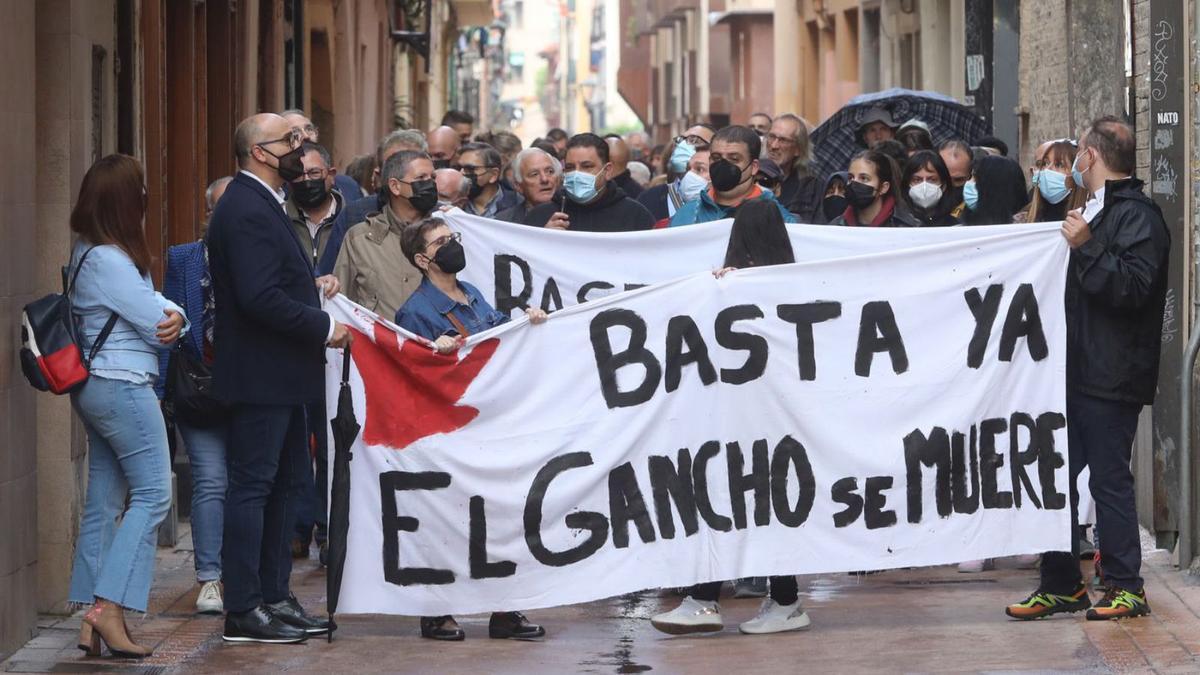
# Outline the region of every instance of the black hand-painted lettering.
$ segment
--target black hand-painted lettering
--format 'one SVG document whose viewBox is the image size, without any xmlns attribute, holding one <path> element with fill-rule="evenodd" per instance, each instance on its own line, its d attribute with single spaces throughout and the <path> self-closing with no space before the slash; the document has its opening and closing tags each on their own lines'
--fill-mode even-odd
<svg viewBox="0 0 1200 675">
<path fill-rule="evenodd" d="M 899 374 L 906 372 L 909 366 L 906 350 L 890 304 L 886 301 L 867 302 L 862 310 L 855 362 L 855 373 L 862 377 L 869 377 L 874 356 L 878 353 L 887 352 L 891 361 L 893 372 Z"/>
<path fill-rule="evenodd" d="M 781 439 L 775 447 L 771 458 L 770 479 L 772 503 L 777 520 L 783 525 L 794 528 L 803 525 L 809 516 L 815 500 L 816 487 L 814 474 L 804 446 L 789 435 Z M 794 471 L 799 489 L 795 504 L 788 503 L 788 481 L 789 467 Z"/>
<path fill-rule="evenodd" d="M 645 544 L 656 540 L 654 529 L 643 494 L 638 485 L 636 475 L 631 464 L 627 461 L 610 471 L 608 478 L 610 524 L 614 546 L 618 548 L 626 548 L 629 544 L 629 522 L 634 523 L 639 536 Z"/>
<path fill-rule="evenodd" d="M 813 327 L 816 323 L 824 322 L 840 317 L 842 309 L 840 302 L 819 301 L 802 304 L 786 304 L 777 306 L 777 314 L 780 319 L 795 325 L 796 332 L 799 375 L 802 381 L 813 381 L 816 376 L 816 366 Z"/>
<path fill-rule="evenodd" d="M 509 315 L 513 309 L 527 307 L 533 292 L 532 272 L 529 263 L 516 255 L 504 254 L 495 254 L 494 259 L 495 308 L 500 312 Z M 514 264 L 520 271 L 523 282 L 520 293 L 514 294 L 512 276 L 512 268 Z"/>
<path fill-rule="evenodd" d="M 633 310 L 619 309 L 605 310 L 597 314 L 590 323 L 590 337 L 597 366 L 602 391 L 607 407 L 612 408 L 635 406 L 650 400 L 657 388 L 662 375 L 662 367 L 656 358 L 645 346 L 647 335 L 647 325 Z M 626 391 L 621 391 L 616 375 L 620 369 L 635 364 L 641 365 L 645 372 L 643 378 L 636 388 Z M 616 326 L 628 329 L 630 335 L 628 348 L 614 354 L 608 331 Z"/>
<path fill-rule="evenodd" d="M 564 521 L 568 528 L 588 531 L 589 535 L 583 542 L 572 548 L 558 552 L 550 551 L 543 543 L 541 528 L 542 524 L 542 510 L 547 490 L 550 484 L 556 476 L 570 469 L 591 466 L 594 462 L 589 452 L 574 452 L 555 457 L 540 469 L 532 482 L 525 504 L 523 522 L 527 546 L 535 559 L 547 566 L 562 567 L 585 559 L 601 548 L 607 540 L 609 527 L 608 520 L 601 513 L 578 511 L 567 514 Z"/>
<path fill-rule="evenodd" d="M 768 343 L 765 337 L 751 333 L 733 331 L 733 324 L 739 321 L 763 318 L 764 314 L 758 306 L 751 304 L 745 304 L 728 307 L 720 311 L 715 320 L 715 336 L 719 346 L 732 351 L 747 351 L 747 358 L 743 365 L 736 369 L 721 369 L 720 374 L 721 381 L 728 384 L 740 385 L 754 380 L 762 376 L 765 371 L 769 353 Z"/>
<path fill-rule="evenodd" d="M 668 323 L 666 339 L 665 366 L 665 390 L 669 393 L 678 389 L 682 376 L 682 370 L 686 365 L 695 364 L 698 377 L 703 385 L 707 386 L 713 384 L 717 377 L 714 365 L 709 357 L 708 348 L 694 320 L 689 315 L 673 316 Z"/>
<path fill-rule="evenodd" d="M 875 476 L 866 478 L 865 487 L 864 522 L 868 530 L 879 529 L 894 526 L 897 522 L 897 516 L 894 510 L 884 509 L 886 505 L 886 496 L 882 493 L 893 486 L 893 476 Z"/>
<path fill-rule="evenodd" d="M 581 286 L 577 294 L 577 302 L 580 304 L 587 302 L 589 293 L 594 290 L 609 290 L 614 288 L 613 284 L 602 281 L 594 281 L 585 283 Z"/>
<path fill-rule="evenodd" d="M 970 430 L 970 445 L 966 447 L 966 436 L 960 432 L 954 432 L 951 437 L 952 477 L 952 494 L 955 514 L 972 514 L 978 510 L 980 499 L 980 486 L 979 463 L 977 449 L 977 428 L 973 425 Z"/>
<path fill-rule="evenodd" d="M 979 425 L 980 443 L 980 459 L 982 494 L 982 504 L 985 509 L 1005 509 L 1013 507 L 1012 492 L 998 490 L 997 474 L 1004 465 L 1004 455 L 996 452 L 996 436 L 1005 432 L 1008 426 L 1007 420 L 1003 418 L 984 419 Z"/>
<path fill-rule="evenodd" d="M 949 435 L 943 427 L 934 427 L 927 438 L 920 430 L 914 430 L 903 439 L 906 468 L 908 523 L 921 523 L 923 508 L 923 478 L 922 465 L 936 468 L 934 480 L 936 505 L 938 516 L 942 518 L 950 517 L 952 510 L 951 487 L 951 455 Z"/>
<path fill-rule="evenodd" d="M 847 477 L 838 480 L 831 487 L 831 498 L 835 503 L 842 504 L 847 508 L 833 515 L 833 521 L 836 528 L 845 528 L 857 520 L 863 512 L 864 504 L 863 498 L 857 493 L 858 485 L 857 477 Z"/>
<path fill-rule="evenodd" d="M 720 441 L 706 441 L 697 451 L 692 466 L 692 470 L 695 500 L 698 512 L 710 529 L 726 532 L 731 530 L 733 523 L 729 518 L 716 512 L 712 504 L 708 491 L 707 463 L 719 454 L 721 446 Z"/>
<path fill-rule="evenodd" d="M 672 503 L 679 514 L 685 536 L 689 536 L 698 532 L 698 514 L 692 475 L 692 464 L 690 452 L 685 448 L 679 450 L 676 463 L 672 463 L 668 456 L 649 456 L 648 465 L 654 505 L 659 533 L 663 539 L 673 539 L 676 532 L 672 516 Z"/>
<path fill-rule="evenodd" d="M 487 532 L 485 502 L 483 496 L 472 496 L 469 501 L 469 559 L 470 575 L 472 579 L 495 578 L 501 578 L 511 576 L 516 573 L 516 562 L 506 560 L 494 561 L 489 561 L 487 551 Z"/>
<path fill-rule="evenodd" d="M 548 313 L 563 309 L 564 305 L 557 282 L 553 277 L 549 277 L 543 287 L 542 297 L 540 305 L 541 309 Z"/>
<path fill-rule="evenodd" d="M 455 576 L 452 570 L 435 568 L 401 567 L 399 559 L 399 532 L 415 533 L 420 524 L 417 518 L 399 515 L 396 497 L 397 492 L 413 490 L 433 490 L 447 488 L 451 483 L 451 474 L 442 472 L 416 472 L 390 471 L 379 474 L 381 495 L 383 543 L 382 553 L 384 577 L 387 582 L 401 586 L 420 585 L 438 585 L 454 583 Z"/>
<path fill-rule="evenodd" d="M 975 328 L 969 345 L 967 363 L 970 368 L 979 368 L 984 358 L 994 322 L 998 314 L 1000 302 L 1003 294 L 1003 286 L 999 284 L 993 284 L 988 286 L 986 294 L 981 297 L 979 290 L 975 288 L 968 289 L 964 294 L 968 306 L 975 320 Z"/>
<path fill-rule="evenodd" d="M 1009 434 L 1010 442 L 1009 463 L 1014 505 L 1020 509 L 1022 502 L 1022 491 L 1037 509 L 1043 507 L 1025 467 L 1038 461 L 1038 441 L 1035 422 L 1031 415 L 1021 412 L 1016 412 L 1010 416 Z M 1023 451 L 1020 446 L 1021 429 L 1026 430 L 1029 438 Z"/>
<path fill-rule="evenodd" d="M 1057 489 L 1055 481 L 1055 471 L 1065 465 L 1064 455 L 1055 449 L 1055 432 L 1065 427 L 1066 423 L 1064 415 L 1056 412 L 1048 412 L 1038 416 L 1036 424 L 1038 443 L 1038 473 L 1044 507 L 1048 510 L 1060 510 L 1067 507 L 1067 495 Z"/>
<path fill-rule="evenodd" d="M 745 460 L 738 442 L 730 442 L 726 444 L 728 480 L 734 523 L 737 529 L 745 529 L 747 525 L 746 492 L 753 492 L 754 516 L 755 526 L 769 526 L 771 509 L 770 496 L 770 475 L 768 445 L 764 438 L 754 441 L 752 448 L 752 466 L 750 474 L 743 474 Z"/>
<path fill-rule="evenodd" d="M 1026 338 L 1026 342 L 1031 358 L 1035 361 L 1042 361 L 1048 354 L 1048 347 L 1041 320 L 1037 300 L 1031 284 L 1025 283 L 1019 286 L 1012 299 L 1002 331 L 999 349 L 999 359 L 1008 362 L 1012 361 L 1017 339 L 1022 336 Z"/>
</svg>

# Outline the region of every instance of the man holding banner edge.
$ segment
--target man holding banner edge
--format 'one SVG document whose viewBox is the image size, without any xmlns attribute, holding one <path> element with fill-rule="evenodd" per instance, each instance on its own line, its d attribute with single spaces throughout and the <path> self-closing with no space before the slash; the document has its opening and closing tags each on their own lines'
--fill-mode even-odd
<svg viewBox="0 0 1200 675">
<path fill-rule="evenodd" d="M 1170 236 L 1158 206 L 1143 193 L 1143 182 L 1131 176 L 1136 162 L 1133 129 L 1115 118 L 1107 117 L 1094 121 L 1080 140 L 1073 170 L 1074 183 L 1085 186 L 1093 196 L 1082 211 L 1069 212 L 1062 232 L 1072 250 L 1068 269 L 1066 305 L 1068 333 L 1067 405 L 1072 525 L 1078 523 L 1076 479 L 1083 466 L 1090 466 L 1090 486 L 1095 502 L 1107 593 L 1093 608 L 1078 566 L 1078 538 L 1072 537 L 1076 551 L 1043 554 L 1040 586 L 1027 600 L 1005 608 L 1010 617 L 1033 620 L 1061 612 L 1088 611 L 1087 620 L 1104 620 L 1139 616 L 1151 613 L 1140 574 L 1141 548 L 1130 459 L 1140 408 L 1153 403 L 1157 383 Z"/>
</svg>

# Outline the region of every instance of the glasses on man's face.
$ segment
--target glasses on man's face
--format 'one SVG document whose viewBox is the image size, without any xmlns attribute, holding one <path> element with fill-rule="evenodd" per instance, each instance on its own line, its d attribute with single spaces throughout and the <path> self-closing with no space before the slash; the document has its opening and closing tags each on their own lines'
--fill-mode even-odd
<svg viewBox="0 0 1200 675">
<path fill-rule="evenodd" d="M 432 241 L 426 243 L 425 250 L 427 251 L 432 247 L 440 247 L 445 245 L 452 241 L 461 242 L 462 234 L 458 232 L 453 232 L 450 234 L 441 236 Z"/>
<path fill-rule="evenodd" d="M 305 171 L 303 175 L 303 179 L 312 180 L 323 179 L 327 177 L 328 173 L 328 169 L 317 168 L 313 168 Z"/>
<path fill-rule="evenodd" d="M 310 123 L 302 127 L 293 127 L 293 131 L 302 135 L 302 136 L 316 138 L 319 133 L 318 127 Z"/>
<path fill-rule="evenodd" d="M 474 175 L 478 172 L 484 172 L 498 167 L 490 166 L 480 166 L 465 164 L 453 167 L 465 175 L 468 174 Z"/>
<path fill-rule="evenodd" d="M 766 136 L 768 143 L 792 144 L 796 142 L 794 139 L 776 134 L 771 133 Z"/>
<path fill-rule="evenodd" d="M 281 143 L 286 143 L 292 148 L 299 147 L 303 140 L 303 137 L 298 128 L 294 128 L 286 135 L 277 139 L 262 142 L 255 144 L 261 147 Z"/>
<path fill-rule="evenodd" d="M 697 135 L 693 134 L 694 135 L 682 136 L 676 136 L 673 140 L 675 144 L 678 144 L 685 141 L 697 149 L 706 148 L 710 145 L 709 141 Z"/>
</svg>

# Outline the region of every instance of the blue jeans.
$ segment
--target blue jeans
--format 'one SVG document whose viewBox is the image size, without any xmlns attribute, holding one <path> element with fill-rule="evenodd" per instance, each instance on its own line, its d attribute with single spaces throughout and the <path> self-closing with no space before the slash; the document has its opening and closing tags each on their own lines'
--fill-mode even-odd
<svg viewBox="0 0 1200 675">
<path fill-rule="evenodd" d="M 227 483 L 226 448 L 228 441 L 228 430 L 224 424 L 210 428 L 196 428 L 179 421 L 177 427 L 185 445 L 192 471 L 193 490 L 191 501 L 191 524 L 197 582 L 204 583 L 221 579 L 221 552 Z"/>
<path fill-rule="evenodd" d="M 86 605 L 98 597 L 137 611 L 146 611 L 155 563 L 157 529 L 169 510 L 171 499 L 169 456 L 165 426 L 157 398 L 150 384 L 139 385 L 124 381 L 92 376 L 80 391 L 72 395 L 73 405 L 83 422 L 89 441 L 89 480 L 77 542 L 68 600 Z"/>
</svg>

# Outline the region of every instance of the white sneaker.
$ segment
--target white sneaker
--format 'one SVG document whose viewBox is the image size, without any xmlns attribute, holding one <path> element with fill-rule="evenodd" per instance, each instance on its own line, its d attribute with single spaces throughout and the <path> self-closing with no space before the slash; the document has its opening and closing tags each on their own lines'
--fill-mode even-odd
<svg viewBox="0 0 1200 675">
<path fill-rule="evenodd" d="M 651 618 L 652 626 L 665 633 L 676 635 L 704 632 L 714 632 L 723 630 L 723 622 L 718 603 L 694 600 L 691 596 L 687 596 L 676 609 L 669 612 L 661 613 Z"/>
<path fill-rule="evenodd" d="M 203 614 L 220 614 L 224 612 L 220 585 L 220 581 L 210 581 L 203 584 L 199 593 L 196 603 L 196 612 Z"/>
<path fill-rule="evenodd" d="M 984 559 L 982 560 L 965 561 L 958 564 L 957 569 L 958 573 L 980 573 L 991 569 L 995 566 L 991 559 Z"/>
<path fill-rule="evenodd" d="M 809 617 L 804 611 L 800 601 L 787 605 L 781 605 L 768 597 L 763 601 L 758 615 L 754 618 L 739 625 L 740 632 L 747 634 L 766 634 L 807 629 L 811 622 Z"/>
</svg>

